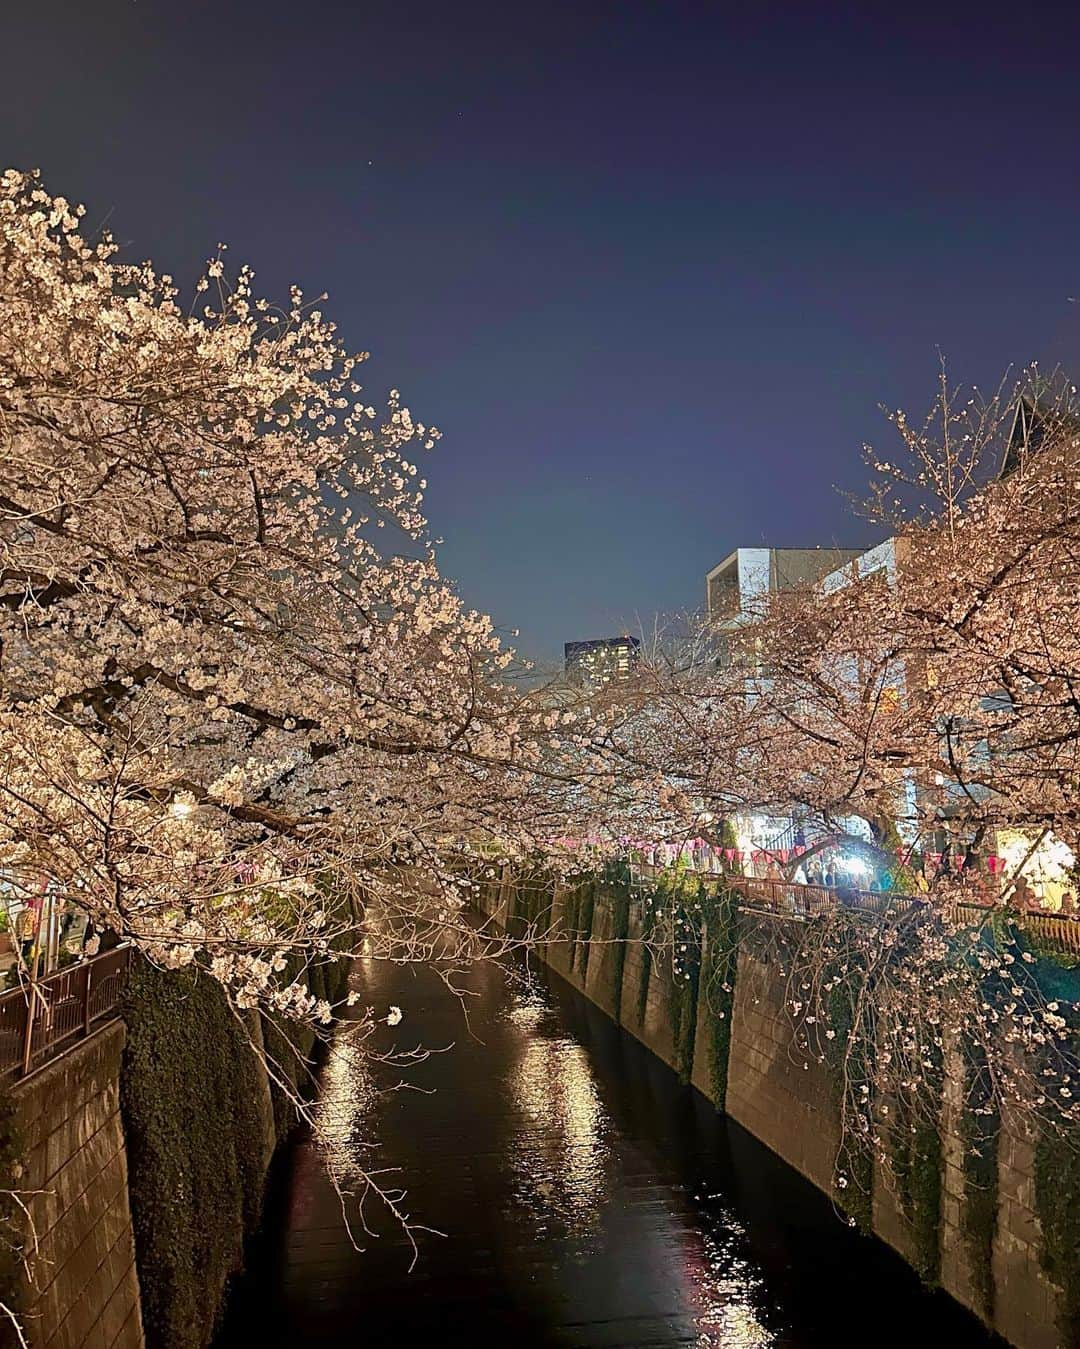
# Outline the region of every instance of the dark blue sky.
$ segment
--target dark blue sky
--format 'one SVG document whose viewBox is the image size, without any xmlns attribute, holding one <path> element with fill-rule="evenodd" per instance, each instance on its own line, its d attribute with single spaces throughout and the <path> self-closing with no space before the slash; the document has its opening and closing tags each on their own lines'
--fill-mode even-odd
<svg viewBox="0 0 1080 1349">
<path fill-rule="evenodd" d="M 183 277 L 225 239 L 233 262 L 251 261 L 264 294 L 282 295 L 289 281 L 326 291 L 348 345 L 370 349 L 369 388 L 401 387 L 415 413 L 446 433 L 429 466 L 431 520 L 446 540 L 442 562 L 469 601 L 522 632 L 521 649 L 549 660 L 564 640 L 606 634 L 624 623 L 700 602 L 703 572 L 735 545 L 870 542 L 834 488 L 861 485 L 860 443 L 887 437 L 877 403 L 924 408 L 933 391 L 939 347 L 958 377 L 993 386 L 1008 363 L 1080 364 L 1079 231 L 1080 17 L 1072 6 L 763 4 L 433 4 L 248 0 L 40 0 L 7 5 L 0 21 L 0 160 L 44 169 L 50 188 L 83 201 L 140 255 Z"/>
</svg>

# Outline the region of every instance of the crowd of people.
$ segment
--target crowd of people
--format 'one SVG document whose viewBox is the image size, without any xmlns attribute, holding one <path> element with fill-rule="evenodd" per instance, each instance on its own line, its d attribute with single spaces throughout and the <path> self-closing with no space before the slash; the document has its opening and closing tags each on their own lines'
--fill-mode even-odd
<svg viewBox="0 0 1080 1349">
<path fill-rule="evenodd" d="M 903 887 L 911 899 L 929 895 L 934 878 L 954 868 L 965 869 L 964 860 L 915 854 L 906 859 L 902 868 L 882 858 L 876 859 L 871 849 L 853 859 L 838 846 L 813 854 L 804 861 L 797 860 L 804 848 L 779 851 L 758 848 L 750 852 L 719 848 L 699 837 L 682 842 L 631 846 L 631 853 L 651 866 L 683 868 L 706 874 L 736 873 L 750 880 L 762 880 L 794 889 L 801 886 L 831 892 L 841 904 L 874 894 L 886 894 L 896 889 L 898 872 L 908 883 Z M 978 881 L 970 902 L 993 906 L 1004 896 L 1007 906 L 1017 912 L 1080 919 L 1075 891 L 1064 889 L 1058 898 L 1040 892 L 1026 875 L 1019 876 L 1009 885 L 994 884 L 992 876 L 971 868 Z"/>
</svg>

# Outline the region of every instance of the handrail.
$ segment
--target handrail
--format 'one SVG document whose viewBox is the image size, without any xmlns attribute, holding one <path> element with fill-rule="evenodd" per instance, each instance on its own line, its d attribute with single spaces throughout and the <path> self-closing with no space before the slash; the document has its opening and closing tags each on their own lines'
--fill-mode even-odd
<svg viewBox="0 0 1080 1349">
<path fill-rule="evenodd" d="M 921 895 L 908 895 L 893 891 L 870 891 L 848 886 L 824 887 L 768 878 L 748 877 L 731 873 L 707 873 L 698 873 L 703 881 L 723 882 L 739 892 L 747 903 L 780 916 L 804 920 L 840 907 L 878 916 L 897 916 L 933 905 L 933 900 Z M 1005 908 L 1001 911 L 1020 929 L 1080 956 L 1080 915 L 1043 913 Z M 983 914 L 997 907 L 989 897 L 983 904 L 973 900 L 949 907 L 957 911 L 965 910 Z M 643 863 L 634 869 L 641 875 L 659 876 L 664 869 Z"/>
<path fill-rule="evenodd" d="M 731 877 L 730 884 L 750 901 L 795 917 L 806 918 L 841 907 L 881 916 L 924 906 L 925 900 L 891 891 L 868 891 L 846 886 L 828 887 L 751 877 Z"/>
<path fill-rule="evenodd" d="M 130 964 L 132 947 L 125 945 L 82 961 L 34 983 L 27 979 L 20 986 L 0 994 L 0 1081 L 7 1082 L 26 1076 L 107 1021 L 117 1018 Z"/>
</svg>

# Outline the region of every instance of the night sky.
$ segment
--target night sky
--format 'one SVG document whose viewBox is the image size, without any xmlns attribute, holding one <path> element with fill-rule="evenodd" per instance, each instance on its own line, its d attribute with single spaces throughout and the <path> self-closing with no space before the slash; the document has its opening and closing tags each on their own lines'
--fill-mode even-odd
<svg viewBox="0 0 1080 1349">
<path fill-rule="evenodd" d="M 225 239 L 232 264 L 251 262 L 263 293 L 282 297 L 293 279 L 313 294 L 326 289 L 347 345 L 374 353 L 365 378 L 372 395 L 399 386 L 417 417 L 440 425 L 445 438 L 425 467 L 443 564 L 468 601 L 521 632 L 520 648 L 546 662 L 566 640 L 596 636 L 702 602 L 704 572 L 736 545 L 864 544 L 877 538 L 835 490 L 862 484 L 861 442 L 888 439 L 878 403 L 923 411 L 933 393 L 940 348 L 958 378 L 993 387 L 1009 363 L 1080 366 L 1079 231 L 1080 16 L 1075 5 L 437 4 L 245 0 L 9 0 L 0 19 L 0 161 L 44 170 L 49 188 L 83 202 L 137 254 L 184 279 Z"/>
</svg>

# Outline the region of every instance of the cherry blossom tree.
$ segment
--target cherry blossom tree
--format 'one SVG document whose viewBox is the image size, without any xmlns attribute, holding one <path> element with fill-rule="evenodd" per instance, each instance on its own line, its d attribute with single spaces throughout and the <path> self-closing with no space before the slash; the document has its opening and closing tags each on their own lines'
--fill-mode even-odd
<svg viewBox="0 0 1080 1349">
<path fill-rule="evenodd" d="M 637 706 L 629 706 L 619 736 L 628 756 L 679 782 L 688 827 L 702 810 L 719 819 L 750 811 L 797 818 L 825 833 L 858 816 L 878 839 L 902 837 L 907 857 L 940 853 L 959 862 L 929 871 L 929 892 L 920 898 L 883 901 L 873 922 L 838 904 L 781 941 L 774 955 L 787 974 L 794 1043 L 807 1058 L 832 1063 L 843 1078 L 844 1129 L 868 1152 L 884 1157 L 896 1115 L 939 1119 L 943 1057 L 963 1041 L 982 1063 L 979 1110 L 1017 1113 L 1067 1137 L 1075 1137 L 1078 1064 L 1069 1014 L 1033 974 L 1041 958 L 1014 920 L 1010 899 L 1031 856 L 1051 838 L 1061 850 L 1080 851 L 1080 422 L 1072 386 L 1031 372 L 986 400 L 963 397 L 942 377 L 932 413 L 921 425 L 895 413 L 898 453 L 867 452 L 874 484 L 868 510 L 894 537 L 891 570 L 777 595 L 739 627 L 722 632 L 722 655 L 685 664 L 642 662 Z M 991 878 L 984 862 L 1003 830 L 1029 841 L 1006 875 Z M 844 1160 L 843 1185 L 857 1186 L 853 1168 Z"/>
<path fill-rule="evenodd" d="M 463 851 L 518 856 L 543 850 L 552 836 L 594 828 L 612 776 L 597 729 L 577 711 L 548 708 L 504 677 L 514 659 L 484 616 L 467 608 L 440 574 L 423 511 L 423 460 L 439 433 L 413 416 L 396 391 L 378 408 L 357 380 L 366 353 L 350 354 L 321 308 L 294 288 L 283 308 L 256 296 L 249 267 L 228 276 L 222 250 L 208 262 L 187 310 L 171 277 L 121 260 L 112 238 L 87 239 L 80 209 L 49 195 L 36 176 L 9 171 L 0 181 L 0 460 L 0 865 L 52 880 L 103 931 L 134 942 L 164 966 L 200 965 L 223 983 L 241 1009 L 261 1002 L 291 1015 L 329 1019 L 294 969 L 364 935 L 374 953 L 391 959 L 468 958 L 499 947 L 464 920 Z"/>
</svg>

